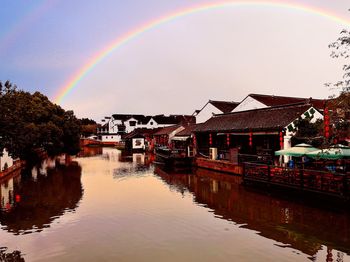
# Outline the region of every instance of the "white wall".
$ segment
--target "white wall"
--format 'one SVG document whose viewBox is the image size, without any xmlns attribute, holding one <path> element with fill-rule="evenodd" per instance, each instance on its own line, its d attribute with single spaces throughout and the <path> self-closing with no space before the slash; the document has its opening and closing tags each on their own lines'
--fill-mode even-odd
<svg viewBox="0 0 350 262">
<path fill-rule="evenodd" d="M 323 115 L 316 110 L 315 108 L 311 107 L 301 115 L 301 118 L 305 119 L 303 118 L 307 117 L 305 115 L 306 112 L 309 112 L 310 115 L 312 115 L 311 112 L 313 110 L 316 112 L 313 114 L 313 118 L 309 121 L 312 123 L 314 123 L 319 119 L 323 119 Z M 288 131 L 288 126 L 291 125 L 292 125 L 294 129 L 294 126 L 293 122 L 289 124 L 285 127 L 286 129 L 286 136 L 291 136 L 295 135 L 295 132 Z"/>
<path fill-rule="evenodd" d="M 212 105 L 213 104 L 207 103 L 205 107 L 196 115 L 196 123 L 203 123 L 205 122 L 213 116 L 213 114 L 222 114 L 222 111 L 221 111 Z"/>
<path fill-rule="evenodd" d="M 145 149 L 145 139 L 143 138 L 133 138 L 132 141 L 132 149 Z"/>
<path fill-rule="evenodd" d="M 244 111 L 249 110 L 261 108 L 265 108 L 268 107 L 264 104 L 249 96 L 247 96 L 232 112 Z"/>
<path fill-rule="evenodd" d="M 185 129 L 185 127 L 181 126 L 178 127 L 178 128 L 169 134 L 168 143 L 169 144 L 170 144 L 173 137 L 178 133 Z"/>
<path fill-rule="evenodd" d="M 0 158 L 0 171 L 3 171 L 5 166 L 6 163 L 8 168 L 12 166 L 13 164 L 13 158 L 9 156 L 8 151 L 5 149 L 3 150 L 3 154 Z"/>
<path fill-rule="evenodd" d="M 119 135 L 113 134 L 110 134 L 106 135 L 102 135 L 101 137 L 101 141 L 104 142 L 120 142 L 121 140 L 121 136 Z"/>
</svg>

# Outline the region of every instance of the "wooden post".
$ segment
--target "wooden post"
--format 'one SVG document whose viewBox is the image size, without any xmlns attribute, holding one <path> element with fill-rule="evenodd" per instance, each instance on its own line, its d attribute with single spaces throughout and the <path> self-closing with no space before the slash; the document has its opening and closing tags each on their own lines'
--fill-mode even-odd
<svg viewBox="0 0 350 262">
<path fill-rule="evenodd" d="M 271 178 L 271 169 L 269 164 L 268 166 L 268 170 L 267 168 L 268 174 L 268 181 L 270 184 Z"/>
</svg>

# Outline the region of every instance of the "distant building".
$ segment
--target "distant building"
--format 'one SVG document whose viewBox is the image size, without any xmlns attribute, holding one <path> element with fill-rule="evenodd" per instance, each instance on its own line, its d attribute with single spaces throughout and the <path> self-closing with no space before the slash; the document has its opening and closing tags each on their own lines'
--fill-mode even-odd
<svg viewBox="0 0 350 262">
<path fill-rule="evenodd" d="M 232 111 L 233 112 L 245 111 L 248 110 L 264 108 L 277 106 L 293 104 L 302 103 L 302 102 L 311 104 L 313 106 L 321 112 L 323 112 L 324 107 L 326 100 L 321 99 L 303 98 L 297 97 L 277 96 L 273 95 L 255 94 L 250 94 L 244 98 Z"/>
<path fill-rule="evenodd" d="M 121 142 L 124 136 L 129 133 L 139 128 L 148 129 L 154 129 L 173 125 L 182 124 L 188 124 L 197 122 L 195 116 L 183 115 L 171 115 L 167 116 L 163 115 L 148 116 L 137 114 L 114 114 L 110 117 L 105 117 L 102 121 L 101 127 L 98 130 L 98 135 L 103 143 L 116 143 Z"/>
<path fill-rule="evenodd" d="M 240 104 L 238 102 L 226 101 L 221 101 L 209 100 L 200 110 L 196 110 L 193 115 L 196 117 L 196 122 L 199 123 L 203 123 L 209 119 L 215 114 L 229 113 L 230 112 Z"/>
<path fill-rule="evenodd" d="M 155 133 L 153 135 L 155 142 L 154 144 L 157 146 L 169 146 L 171 143 L 172 138 L 178 133 L 185 129 L 185 127 L 181 125 L 173 125 L 171 126 L 165 127 L 161 129 Z"/>
</svg>

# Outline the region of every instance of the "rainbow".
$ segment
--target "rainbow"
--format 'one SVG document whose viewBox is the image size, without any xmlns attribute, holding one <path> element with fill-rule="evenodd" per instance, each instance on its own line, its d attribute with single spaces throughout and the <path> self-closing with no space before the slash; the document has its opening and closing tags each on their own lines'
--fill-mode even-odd
<svg viewBox="0 0 350 262">
<path fill-rule="evenodd" d="M 338 15 L 332 13 L 318 8 L 296 3 L 283 3 L 275 1 L 251 1 L 247 0 L 245 1 L 228 1 L 212 3 L 207 3 L 189 7 L 188 8 L 171 13 L 154 20 L 150 21 L 131 31 L 117 38 L 104 48 L 91 57 L 88 62 L 81 67 L 59 90 L 54 99 L 55 103 L 59 104 L 77 85 L 83 78 L 97 66 L 100 62 L 114 51 L 136 38 L 149 31 L 175 19 L 194 14 L 211 10 L 232 7 L 243 7 L 252 6 L 290 9 L 292 10 L 305 12 L 323 17 L 334 21 L 345 26 L 350 26 L 350 20 L 343 18 Z"/>
</svg>

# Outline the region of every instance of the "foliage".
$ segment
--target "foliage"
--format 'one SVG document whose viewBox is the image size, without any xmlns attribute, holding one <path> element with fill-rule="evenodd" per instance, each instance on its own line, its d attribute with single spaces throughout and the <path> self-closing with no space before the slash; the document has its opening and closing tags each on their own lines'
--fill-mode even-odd
<svg viewBox="0 0 350 262">
<path fill-rule="evenodd" d="M 83 118 L 81 120 L 80 118 L 81 125 L 92 125 L 96 124 L 96 121 L 92 120 L 94 119 Z"/>
<path fill-rule="evenodd" d="M 3 85 L 0 81 L 0 150 L 6 147 L 12 156 L 27 159 L 39 149 L 44 149 L 51 155 L 62 153 L 75 153 L 79 150 L 80 128 L 80 123 L 72 111 L 66 111 L 59 106 L 53 103 L 45 96 L 38 92 L 31 94 L 18 89 L 7 80 Z"/>
<path fill-rule="evenodd" d="M 333 133 L 335 137 L 341 140 L 347 137 L 350 138 L 350 65 L 349 61 L 350 55 L 350 31 L 345 29 L 341 31 L 340 35 L 337 40 L 329 45 L 332 50 L 331 57 L 336 58 L 343 58 L 346 60 L 346 64 L 343 67 L 344 74 L 343 75 L 343 79 L 332 85 L 341 89 L 338 96 L 334 96 L 328 105 L 331 112 L 331 123 L 333 127 Z"/>
<path fill-rule="evenodd" d="M 340 35 L 337 40 L 329 45 L 329 46 L 332 50 L 331 55 L 331 57 L 336 58 L 341 58 L 348 59 L 350 56 L 350 31 L 345 29 L 341 31 Z M 343 67 L 344 74 L 343 75 L 343 80 L 341 80 L 334 84 L 335 87 L 339 87 L 341 88 L 341 92 L 349 92 L 350 90 L 350 64 L 345 64 Z"/>
<path fill-rule="evenodd" d="M 81 120 L 80 118 L 81 129 L 81 133 L 83 137 L 87 137 L 96 134 L 97 130 L 97 124 L 94 120 L 86 118 L 82 118 Z"/>
</svg>

